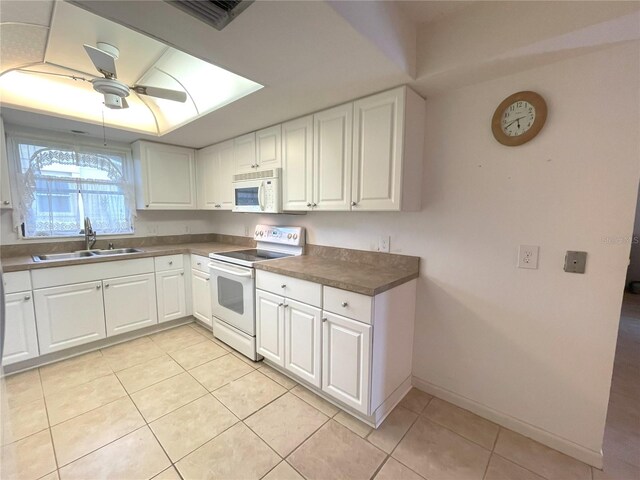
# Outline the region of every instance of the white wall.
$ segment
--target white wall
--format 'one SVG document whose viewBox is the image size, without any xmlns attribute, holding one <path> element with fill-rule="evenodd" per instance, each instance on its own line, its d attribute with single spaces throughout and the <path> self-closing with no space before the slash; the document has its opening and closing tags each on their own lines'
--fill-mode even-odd
<svg viewBox="0 0 640 480">
<path fill-rule="evenodd" d="M 392 251 L 422 257 L 413 368 L 420 384 L 567 452 L 597 464 L 603 436 L 622 291 L 630 245 L 605 242 L 605 238 L 631 235 L 640 170 L 639 51 L 638 44 L 628 44 L 446 93 L 427 100 L 427 116 L 423 211 L 418 213 L 313 213 L 301 216 L 266 216 L 214 213 L 215 231 L 240 235 L 258 223 L 305 225 L 311 243 L 372 250 L 379 234 L 390 234 Z M 490 123 L 494 109 L 508 94 L 525 89 L 536 90 L 546 98 L 549 108 L 548 122 L 537 139 L 513 149 L 499 145 L 492 137 Z M 515 268 L 518 244 L 540 245 L 539 270 L 524 270 Z M 587 274 L 581 275 L 563 272 L 563 258 L 567 249 L 588 251 Z"/>
<path fill-rule="evenodd" d="M 111 238 L 117 246 L 117 238 L 125 238 L 147 236 L 185 234 L 211 233 L 214 229 L 211 212 L 205 211 L 139 211 L 135 223 L 135 235 L 110 236 L 98 234 L 98 238 Z M 0 245 L 19 244 L 28 244 L 41 242 L 80 240 L 81 236 L 63 239 L 55 239 L 47 238 L 26 240 L 19 238 L 18 234 L 12 229 L 12 216 L 10 210 L 2 210 L 0 214 Z"/>
</svg>

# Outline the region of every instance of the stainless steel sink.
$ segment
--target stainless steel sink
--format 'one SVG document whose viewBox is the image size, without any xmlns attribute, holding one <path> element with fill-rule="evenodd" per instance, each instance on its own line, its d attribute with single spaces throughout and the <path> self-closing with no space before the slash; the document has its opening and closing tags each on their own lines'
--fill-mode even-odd
<svg viewBox="0 0 640 480">
<path fill-rule="evenodd" d="M 140 249 L 132 248 L 119 248 L 117 249 L 113 249 L 97 250 L 91 251 L 96 255 L 100 256 L 109 255 L 116 255 L 121 254 L 138 253 L 142 251 Z"/>
<path fill-rule="evenodd" d="M 65 253 L 46 254 L 40 255 L 34 255 L 33 257 L 35 261 L 65 260 L 73 259 L 77 259 L 94 256 L 91 251 L 83 250 L 85 251 L 80 251 Z"/>
<path fill-rule="evenodd" d="M 117 249 L 93 250 L 84 250 L 66 253 L 59 253 L 36 255 L 32 257 L 36 262 L 47 261 L 55 261 L 80 259 L 90 257 L 96 257 L 114 255 L 121 255 L 141 252 L 142 250 L 135 248 L 121 248 Z"/>
</svg>

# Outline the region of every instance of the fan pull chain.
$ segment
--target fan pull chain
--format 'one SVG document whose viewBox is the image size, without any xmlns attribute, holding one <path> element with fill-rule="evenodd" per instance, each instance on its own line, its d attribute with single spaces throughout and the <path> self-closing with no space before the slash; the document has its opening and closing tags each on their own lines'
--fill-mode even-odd
<svg viewBox="0 0 640 480">
<path fill-rule="evenodd" d="M 103 144 L 106 148 L 107 145 L 106 138 L 106 133 L 104 115 L 104 105 L 103 103 L 102 114 L 102 120 L 103 138 Z"/>
</svg>

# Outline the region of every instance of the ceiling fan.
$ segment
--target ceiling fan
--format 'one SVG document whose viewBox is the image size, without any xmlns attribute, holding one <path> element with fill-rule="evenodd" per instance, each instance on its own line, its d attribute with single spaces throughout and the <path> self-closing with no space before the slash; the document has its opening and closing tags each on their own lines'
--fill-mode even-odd
<svg viewBox="0 0 640 480">
<path fill-rule="evenodd" d="M 119 56 L 119 48 L 103 42 L 97 42 L 97 48 L 90 45 L 84 44 L 84 48 L 95 67 L 104 77 L 95 76 L 91 80 L 77 75 L 67 75 L 50 72 L 30 70 L 20 70 L 25 72 L 67 77 L 76 80 L 80 80 L 92 83 L 94 90 L 104 95 L 104 105 L 111 109 L 121 109 L 128 108 L 126 97 L 133 91 L 138 94 L 185 103 L 187 96 L 186 92 L 144 85 L 137 85 L 129 86 L 117 79 L 115 63 Z M 68 70 L 73 70 L 60 65 L 55 66 Z"/>
</svg>

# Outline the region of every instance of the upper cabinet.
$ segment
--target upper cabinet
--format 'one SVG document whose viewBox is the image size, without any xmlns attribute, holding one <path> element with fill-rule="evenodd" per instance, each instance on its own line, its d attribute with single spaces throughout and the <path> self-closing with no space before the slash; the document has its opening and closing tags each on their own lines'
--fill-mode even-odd
<svg viewBox="0 0 640 480">
<path fill-rule="evenodd" d="M 232 181 L 235 168 L 234 163 L 234 141 L 230 140 L 196 151 L 197 193 L 197 209 L 231 210 L 233 206 L 233 196 Z"/>
<path fill-rule="evenodd" d="M 313 116 L 314 127 L 313 142 L 313 200 L 312 204 L 314 210 L 351 210 L 352 145 L 353 113 L 353 104 L 349 103 L 320 112 Z"/>
<path fill-rule="evenodd" d="M 195 151 L 189 148 L 153 143 L 144 141 L 138 141 L 132 144 L 136 177 L 136 200 L 138 209 L 175 210 L 187 210 L 196 208 L 196 180 Z"/>
<path fill-rule="evenodd" d="M 2 118 L 0 116 L 0 208 L 11 208 L 12 204 L 10 188 L 10 181 L 8 167 L 8 161 L 6 140 Z"/>
<path fill-rule="evenodd" d="M 310 210 L 313 206 L 313 116 L 307 116 L 282 124 L 282 189 L 283 209 L 297 211 Z"/>
<path fill-rule="evenodd" d="M 425 113 L 424 100 L 407 87 L 401 87 L 389 91 L 380 93 L 354 102 L 353 143 L 352 210 L 385 211 L 416 211 L 420 209 L 421 193 L 424 128 L 424 119 Z"/>
<path fill-rule="evenodd" d="M 281 167 L 281 125 L 277 125 L 256 132 L 256 163 L 255 168 L 260 170 L 277 168 Z"/>
<path fill-rule="evenodd" d="M 234 149 L 235 173 L 247 173 L 253 171 L 256 167 L 256 136 L 255 132 L 254 132 L 233 139 Z"/>
</svg>

